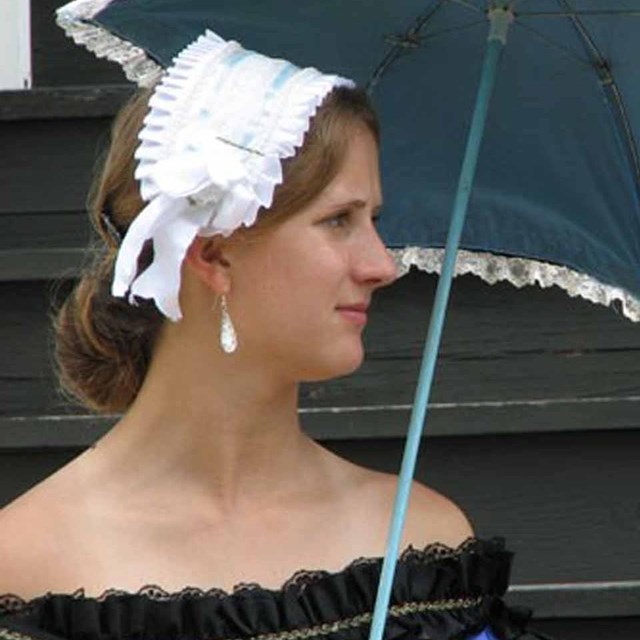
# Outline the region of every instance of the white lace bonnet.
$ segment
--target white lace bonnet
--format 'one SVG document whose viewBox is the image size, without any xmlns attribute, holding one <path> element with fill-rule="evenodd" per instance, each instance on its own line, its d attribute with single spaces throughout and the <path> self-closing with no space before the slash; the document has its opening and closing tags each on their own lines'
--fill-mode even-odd
<svg viewBox="0 0 640 640">
<path fill-rule="evenodd" d="M 130 225 L 118 251 L 111 293 L 135 303 L 135 297 L 152 299 L 163 314 L 175 322 L 182 317 L 179 302 L 181 267 L 185 254 L 195 236 L 229 235 L 241 226 L 250 226 L 255 222 L 259 209 L 271 206 L 275 186 L 282 181 L 281 160 L 294 155 L 309 127 L 310 120 L 325 97 L 336 86 L 353 86 L 353 82 L 335 75 L 326 75 L 313 68 L 299 68 L 285 60 L 271 58 L 245 49 L 237 42 L 227 41 L 208 30 L 178 54 L 157 85 L 149 102 L 150 110 L 139 135 L 140 144 L 134 156 L 138 162 L 135 174 L 145 206 Z M 132 74 L 135 47 L 102 31 L 96 38 L 97 28 L 86 21 L 109 2 L 90 0 L 77 0 L 58 9 L 58 22 L 70 36 L 99 55 L 122 63 L 130 78 L 144 84 L 149 82 L 149 65 L 143 65 L 144 73 Z M 141 273 L 137 273 L 138 258 L 147 240 L 153 241 L 153 262 Z"/>
</svg>

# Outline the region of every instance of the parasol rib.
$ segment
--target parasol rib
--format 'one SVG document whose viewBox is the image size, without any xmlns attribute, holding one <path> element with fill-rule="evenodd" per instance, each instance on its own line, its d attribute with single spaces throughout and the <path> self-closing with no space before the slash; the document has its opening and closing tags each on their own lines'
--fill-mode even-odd
<svg viewBox="0 0 640 640">
<path fill-rule="evenodd" d="M 367 93 L 371 94 L 379 81 L 389 67 L 407 51 L 406 42 L 417 42 L 421 30 L 438 12 L 449 0 L 439 0 L 439 2 L 425 13 L 416 19 L 413 26 L 408 29 L 403 35 L 397 36 L 393 45 L 373 72 L 370 77 L 365 86 Z"/>
<path fill-rule="evenodd" d="M 602 85 L 617 116 L 616 120 L 622 130 L 622 134 L 633 168 L 636 190 L 640 197 L 640 160 L 637 147 L 635 142 L 622 96 L 609 64 L 600 51 L 588 30 L 580 19 L 579 14 L 574 12 L 570 17 L 588 53 L 592 59 L 592 64 L 596 69 L 601 80 Z M 558 0 L 565 6 L 569 6 L 566 0 Z M 640 11 L 635 13 L 640 16 Z"/>
</svg>

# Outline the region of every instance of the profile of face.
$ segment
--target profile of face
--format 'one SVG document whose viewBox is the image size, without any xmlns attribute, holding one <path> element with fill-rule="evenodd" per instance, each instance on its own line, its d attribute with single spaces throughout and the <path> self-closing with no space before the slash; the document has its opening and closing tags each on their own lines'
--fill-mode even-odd
<svg viewBox="0 0 640 640">
<path fill-rule="evenodd" d="M 382 201 L 377 143 L 365 125 L 353 125 L 343 166 L 327 187 L 305 208 L 271 229 L 256 242 L 240 243 L 229 252 L 230 288 L 227 297 L 229 310 L 241 342 L 241 348 L 232 356 L 255 359 L 277 376 L 290 377 L 299 381 L 316 381 L 348 374 L 360 365 L 364 356 L 362 332 L 366 322 L 366 312 L 348 311 L 343 307 L 368 306 L 375 291 L 396 279 L 396 266 L 376 230 L 375 223 Z"/>
</svg>

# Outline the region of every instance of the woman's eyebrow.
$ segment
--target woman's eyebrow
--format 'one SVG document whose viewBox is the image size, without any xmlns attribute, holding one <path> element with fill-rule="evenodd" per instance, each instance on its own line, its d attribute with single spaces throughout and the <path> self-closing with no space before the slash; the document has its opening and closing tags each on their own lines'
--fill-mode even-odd
<svg viewBox="0 0 640 640">
<path fill-rule="evenodd" d="M 345 202 L 337 202 L 330 205 L 331 209 L 350 208 L 356 208 L 358 209 L 365 208 L 367 205 L 366 201 L 359 199 L 355 199 Z M 372 208 L 373 212 L 377 214 L 382 208 L 383 204 L 379 203 Z"/>
</svg>

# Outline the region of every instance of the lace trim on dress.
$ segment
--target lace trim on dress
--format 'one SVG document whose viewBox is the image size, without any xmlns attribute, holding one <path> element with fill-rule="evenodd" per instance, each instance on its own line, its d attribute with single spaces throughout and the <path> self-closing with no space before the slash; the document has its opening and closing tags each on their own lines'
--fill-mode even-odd
<svg viewBox="0 0 640 640">
<path fill-rule="evenodd" d="M 544 289 L 555 285 L 563 289 L 570 297 L 579 297 L 597 304 L 608 306 L 619 303 L 624 316 L 635 322 L 640 322 L 640 300 L 624 289 L 602 283 L 594 277 L 578 272 L 567 267 L 536 260 L 498 255 L 487 252 L 475 252 L 460 249 L 457 256 L 455 275 L 474 274 L 490 284 L 494 284 L 499 281 L 506 281 L 519 288 L 524 286 L 537 284 Z M 423 248 L 415 246 L 389 250 L 397 264 L 400 276 L 405 275 L 412 265 L 427 273 L 440 273 L 445 250 L 438 248 Z"/>
<path fill-rule="evenodd" d="M 155 584 L 147 584 L 135 592 L 118 589 L 108 589 L 94 597 L 86 596 L 84 588 L 80 588 L 68 595 L 75 599 L 83 599 L 102 602 L 113 596 L 142 596 L 155 601 L 169 601 L 195 597 L 198 598 L 209 597 L 221 600 L 230 596 L 253 591 L 272 594 L 292 590 L 301 592 L 311 585 L 334 575 L 338 575 L 358 567 L 381 563 L 381 557 L 361 557 L 352 561 L 340 571 L 334 572 L 323 570 L 298 570 L 287 579 L 279 589 L 268 589 L 257 583 L 239 583 L 230 591 L 215 587 L 210 589 L 188 586 L 176 592 L 170 592 Z M 429 544 L 422 548 L 416 548 L 410 545 L 399 555 L 399 563 L 413 562 L 426 563 L 480 552 L 481 548 L 487 542 L 471 536 L 455 548 L 439 542 Z M 0 595 L 0 615 L 26 611 L 52 593 L 47 594 L 28 600 L 10 593 Z"/>
</svg>

